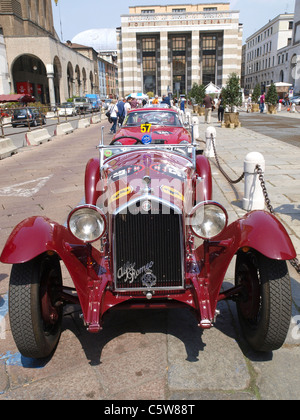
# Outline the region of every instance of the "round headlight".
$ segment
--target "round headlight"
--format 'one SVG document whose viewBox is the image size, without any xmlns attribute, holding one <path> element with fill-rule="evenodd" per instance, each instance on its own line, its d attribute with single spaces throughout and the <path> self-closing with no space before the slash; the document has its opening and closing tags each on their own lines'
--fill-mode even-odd
<svg viewBox="0 0 300 420">
<path fill-rule="evenodd" d="M 226 210 L 219 204 L 214 202 L 205 202 L 198 205 L 193 211 L 191 215 L 190 220 L 191 228 L 195 235 L 201 238 L 206 239 L 211 239 L 215 237 L 221 233 L 227 225 L 228 217 Z"/>
<path fill-rule="evenodd" d="M 68 221 L 68 227 L 71 233 L 77 238 L 85 242 L 93 242 L 99 239 L 104 233 L 106 229 L 106 221 L 105 217 L 101 211 L 97 207 L 93 206 L 81 206 L 76 208 L 69 214 Z"/>
</svg>

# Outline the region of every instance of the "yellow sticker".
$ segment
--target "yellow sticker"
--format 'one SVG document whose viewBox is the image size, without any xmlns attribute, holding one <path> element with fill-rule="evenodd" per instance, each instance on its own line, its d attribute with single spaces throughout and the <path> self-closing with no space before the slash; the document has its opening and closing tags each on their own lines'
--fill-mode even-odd
<svg viewBox="0 0 300 420">
<path fill-rule="evenodd" d="M 143 133 L 147 133 L 145 132 L 149 133 L 151 129 L 151 124 L 149 123 L 144 123 L 146 124 L 142 124 L 141 127 L 141 132 Z"/>
<path fill-rule="evenodd" d="M 133 190 L 134 189 L 130 186 L 127 187 L 122 189 L 118 191 L 114 194 L 112 196 L 110 200 L 109 201 L 110 203 L 114 201 L 118 200 L 123 197 L 130 194 Z"/>
<path fill-rule="evenodd" d="M 184 196 L 177 190 L 172 187 L 163 185 L 162 187 L 161 185 L 161 189 L 163 193 L 170 195 L 181 200 L 182 201 L 184 201 Z"/>
</svg>

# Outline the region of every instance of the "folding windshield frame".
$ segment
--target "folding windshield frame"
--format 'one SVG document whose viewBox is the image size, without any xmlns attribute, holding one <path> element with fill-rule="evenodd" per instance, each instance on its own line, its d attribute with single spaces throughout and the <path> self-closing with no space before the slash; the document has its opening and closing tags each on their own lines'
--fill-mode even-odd
<svg viewBox="0 0 300 420">
<path fill-rule="evenodd" d="M 107 157 L 103 156 L 106 149 L 112 150 L 116 149 L 122 149 L 122 153 L 126 152 L 126 148 L 128 151 L 139 150 L 144 151 L 146 148 L 152 150 L 158 150 L 171 151 L 179 156 L 184 157 L 191 161 L 193 168 L 196 168 L 196 145 L 194 140 L 193 129 L 192 125 L 192 144 L 146 144 L 141 146 L 140 144 L 134 145 L 104 145 L 104 125 L 101 128 L 101 139 L 99 145 L 96 147 L 99 149 L 100 157 L 100 172 L 102 168 Z M 191 149 L 190 153 L 191 157 L 185 156 L 179 152 L 176 152 L 176 149 L 181 149 L 185 150 L 187 149 Z"/>
</svg>

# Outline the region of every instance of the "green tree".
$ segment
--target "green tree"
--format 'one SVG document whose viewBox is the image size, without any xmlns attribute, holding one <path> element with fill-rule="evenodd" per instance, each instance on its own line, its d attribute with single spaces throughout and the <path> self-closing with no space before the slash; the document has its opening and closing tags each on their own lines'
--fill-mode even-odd
<svg viewBox="0 0 300 420">
<path fill-rule="evenodd" d="M 252 94 L 252 102 L 254 103 L 258 103 L 259 97 L 260 99 L 261 92 L 261 88 L 259 84 L 255 84 L 257 85 L 255 86 Z"/>
<path fill-rule="evenodd" d="M 268 90 L 265 100 L 265 102 L 269 105 L 276 105 L 278 101 L 278 95 L 275 84 L 273 83 L 272 83 Z"/>
<path fill-rule="evenodd" d="M 196 83 L 194 83 L 193 86 L 188 95 L 188 98 L 194 102 L 194 103 L 202 106 L 205 95 L 205 86 L 202 84 L 200 85 Z"/>
<path fill-rule="evenodd" d="M 222 97 L 224 101 L 225 105 L 227 105 L 231 107 L 231 108 L 235 106 L 241 106 L 242 104 L 242 97 L 240 84 L 240 80 L 239 76 L 235 73 L 233 73 L 229 75 L 228 80 L 226 85 L 222 90 Z"/>
</svg>

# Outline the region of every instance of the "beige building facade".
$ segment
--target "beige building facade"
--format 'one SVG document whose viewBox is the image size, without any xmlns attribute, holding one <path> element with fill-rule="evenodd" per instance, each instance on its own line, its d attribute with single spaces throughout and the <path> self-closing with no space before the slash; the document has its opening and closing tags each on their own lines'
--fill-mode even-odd
<svg viewBox="0 0 300 420">
<path fill-rule="evenodd" d="M 25 93 L 33 95 L 40 102 L 53 105 L 66 101 L 70 97 L 99 92 L 99 80 L 97 66 L 93 53 L 83 55 L 66 44 L 61 43 L 55 31 L 53 23 L 52 5 L 51 0 L 0 0 L 1 63 L 5 62 L 5 67 L 0 68 L 1 78 L 6 78 L 6 83 L 0 83 L 4 94 L 15 93 Z"/>
<path fill-rule="evenodd" d="M 170 93 L 188 93 L 194 83 L 206 85 L 211 82 L 221 87 L 226 84 L 228 76 L 232 73 L 241 74 L 242 38 L 242 26 L 239 22 L 239 11 L 231 11 L 229 3 L 202 4 L 195 5 L 136 6 L 129 8 L 129 14 L 121 16 L 121 27 L 117 29 L 118 43 L 119 88 L 122 96 L 126 95 L 132 92 L 152 92 L 159 95 Z"/>
</svg>

